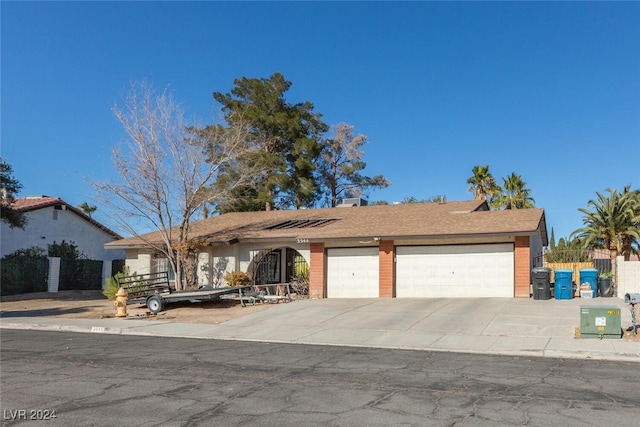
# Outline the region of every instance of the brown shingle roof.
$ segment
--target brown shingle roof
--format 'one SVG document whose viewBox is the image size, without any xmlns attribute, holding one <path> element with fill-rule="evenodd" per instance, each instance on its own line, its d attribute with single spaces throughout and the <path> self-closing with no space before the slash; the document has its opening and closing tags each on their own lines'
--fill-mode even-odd
<svg viewBox="0 0 640 427">
<path fill-rule="evenodd" d="M 227 244 L 237 241 L 294 239 L 303 238 L 312 241 L 369 238 L 376 237 L 392 239 L 417 237 L 465 236 L 472 235 L 534 233 L 541 227 L 546 241 L 546 226 L 544 222 L 544 211 L 540 209 L 489 211 L 485 202 L 472 201 L 460 202 L 402 204 L 398 205 L 378 205 L 347 208 L 338 208 L 230 213 L 191 223 L 190 237 L 194 239 L 203 239 L 212 244 Z M 159 232 L 109 243 L 107 247 L 128 247 L 144 245 L 144 241 L 159 241 Z"/>
</svg>

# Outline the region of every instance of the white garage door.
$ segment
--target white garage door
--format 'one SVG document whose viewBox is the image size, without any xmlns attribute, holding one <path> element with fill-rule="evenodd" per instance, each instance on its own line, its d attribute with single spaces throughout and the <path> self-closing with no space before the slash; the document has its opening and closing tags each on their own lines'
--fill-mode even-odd
<svg viewBox="0 0 640 427">
<path fill-rule="evenodd" d="M 417 246 L 396 248 L 396 296 L 400 298 L 405 297 L 428 297 L 432 298 L 443 297 L 447 298 L 458 297 L 514 297 L 514 245 L 509 243 L 502 244 L 467 245 L 451 246 Z"/>
<path fill-rule="evenodd" d="M 327 249 L 327 298 L 375 298 L 379 297 L 379 265 L 378 248 L 340 248 L 340 249 Z"/>
</svg>

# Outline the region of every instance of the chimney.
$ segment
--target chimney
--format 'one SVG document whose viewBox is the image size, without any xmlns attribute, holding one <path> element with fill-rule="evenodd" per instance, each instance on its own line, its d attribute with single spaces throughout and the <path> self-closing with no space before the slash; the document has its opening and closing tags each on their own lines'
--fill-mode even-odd
<svg viewBox="0 0 640 427">
<path fill-rule="evenodd" d="M 363 206 L 367 206 L 368 204 L 367 200 L 366 200 L 362 198 L 346 198 L 342 200 L 341 204 L 337 206 L 340 207 L 350 207 Z"/>
</svg>

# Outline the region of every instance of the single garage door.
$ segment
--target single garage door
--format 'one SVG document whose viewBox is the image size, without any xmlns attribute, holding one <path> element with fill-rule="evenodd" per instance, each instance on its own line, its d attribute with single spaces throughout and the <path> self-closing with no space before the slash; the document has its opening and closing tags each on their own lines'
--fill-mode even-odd
<svg viewBox="0 0 640 427">
<path fill-rule="evenodd" d="M 379 297 L 379 266 L 378 247 L 374 248 L 339 248 L 327 250 L 327 298 L 375 298 Z"/>
<path fill-rule="evenodd" d="M 457 297 L 514 297 L 514 244 L 501 244 L 396 247 L 396 297 L 408 297 L 450 298 Z"/>
</svg>

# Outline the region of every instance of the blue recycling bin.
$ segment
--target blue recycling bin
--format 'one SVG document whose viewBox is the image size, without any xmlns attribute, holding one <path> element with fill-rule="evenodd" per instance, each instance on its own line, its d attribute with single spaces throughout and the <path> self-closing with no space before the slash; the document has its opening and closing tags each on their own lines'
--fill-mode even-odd
<svg viewBox="0 0 640 427">
<path fill-rule="evenodd" d="M 594 268 L 587 269 L 581 269 L 579 272 L 580 277 L 580 281 L 579 286 L 585 283 L 589 283 L 593 294 L 594 299 L 598 294 L 598 287 L 597 282 L 598 274 L 598 270 Z"/>
<path fill-rule="evenodd" d="M 572 277 L 573 271 L 571 270 L 558 269 L 554 271 L 555 281 L 554 288 L 555 292 L 555 299 L 573 299 L 573 288 Z"/>
</svg>

